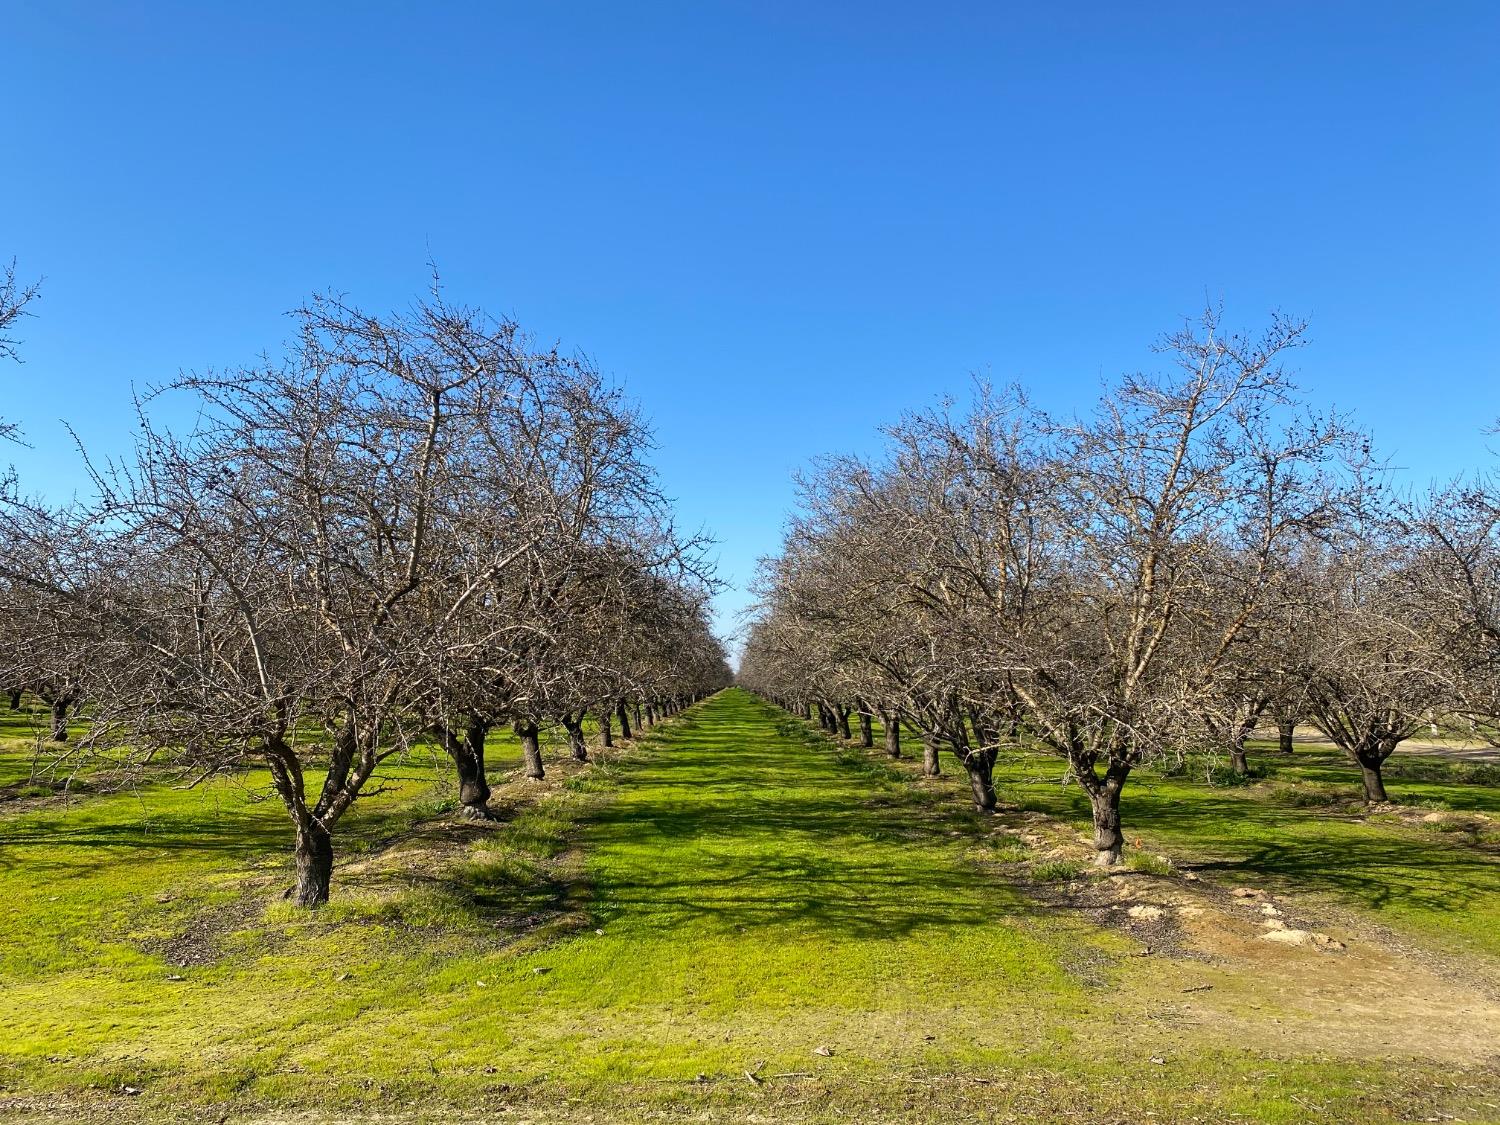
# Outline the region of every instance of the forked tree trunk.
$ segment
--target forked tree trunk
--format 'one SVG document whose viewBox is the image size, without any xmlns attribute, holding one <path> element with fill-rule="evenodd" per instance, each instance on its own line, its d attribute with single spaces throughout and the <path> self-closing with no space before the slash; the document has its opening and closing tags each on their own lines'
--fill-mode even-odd
<svg viewBox="0 0 1500 1125">
<path fill-rule="evenodd" d="M 581 722 L 564 719 L 564 725 L 567 733 L 572 759 L 579 762 L 585 762 L 589 760 Z"/>
<path fill-rule="evenodd" d="M 881 714 L 884 736 L 884 747 L 887 754 L 893 758 L 901 758 L 901 743 L 899 711 L 889 712 L 882 710 Z"/>
<path fill-rule="evenodd" d="M 633 738 L 629 717 L 625 703 L 622 699 L 616 706 L 616 714 L 620 727 L 620 736 L 622 740 L 628 741 Z"/>
<path fill-rule="evenodd" d="M 56 700 L 51 705 L 51 740 L 57 742 L 66 742 L 68 738 L 67 716 L 70 704 L 67 700 Z"/>
<path fill-rule="evenodd" d="M 295 841 L 296 883 L 292 896 L 297 905 L 303 907 L 316 907 L 328 902 L 333 866 L 333 848 L 331 834 L 320 822 L 309 816 L 305 822 L 298 822 Z"/>
<path fill-rule="evenodd" d="M 602 710 L 599 717 L 602 745 L 607 748 L 613 747 L 612 718 L 611 713 L 607 710 Z"/>
<path fill-rule="evenodd" d="M 1296 722 L 1294 718 L 1283 718 L 1278 720 L 1279 750 L 1282 754 L 1294 754 L 1294 735 Z"/>
<path fill-rule="evenodd" d="M 1246 749 L 1242 743 L 1230 747 L 1230 761 L 1233 772 L 1241 776 L 1248 776 L 1249 770 Z"/>
<path fill-rule="evenodd" d="M 927 777 L 937 777 L 941 774 L 939 759 L 938 744 L 935 736 L 923 733 L 923 775 Z"/>
<path fill-rule="evenodd" d="M 523 771 L 525 776 L 532 779 L 541 779 L 545 776 L 539 744 L 539 731 L 536 723 L 517 723 L 514 730 L 522 742 L 523 762 Z"/>
<path fill-rule="evenodd" d="M 860 733 L 860 746 L 866 748 L 873 747 L 873 730 L 872 715 L 866 710 L 861 709 L 857 714 Z"/>
</svg>

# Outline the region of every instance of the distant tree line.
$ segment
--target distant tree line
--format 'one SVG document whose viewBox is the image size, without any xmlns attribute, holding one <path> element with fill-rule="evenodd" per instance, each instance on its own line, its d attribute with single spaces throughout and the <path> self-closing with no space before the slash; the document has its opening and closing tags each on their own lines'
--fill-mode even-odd
<svg viewBox="0 0 1500 1125">
<path fill-rule="evenodd" d="M 702 536 L 682 533 L 645 457 L 652 437 L 637 411 L 586 362 L 534 344 L 515 324 L 447 301 L 435 287 L 432 296 L 395 315 L 371 315 L 336 297 L 317 297 L 294 314 L 297 331 L 285 354 L 245 369 L 181 375 L 139 400 L 130 455 L 86 462 L 94 497 L 60 506 L 7 489 L 0 507 L 0 593 L 7 611 L 0 639 L 0 685 L 28 689 L 51 705 L 58 754 L 106 754 L 117 766 L 172 766 L 193 783 L 262 763 L 293 824 L 297 903 L 314 906 L 328 899 L 337 826 L 386 761 L 425 741 L 442 747 L 455 763 L 463 815 L 490 817 L 484 745 L 490 732 L 507 726 L 520 738 L 527 776 L 542 778 L 541 731 L 563 728 L 574 758 L 587 759 L 584 724 L 590 714 L 607 744 L 728 684 L 731 674 L 707 616 L 714 583 Z M 184 398 L 194 422 L 185 432 L 162 424 L 160 407 Z M 81 743 L 67 746 L 69 715 L 85 709 Z"/>
<path fill-rule="evenodd" d="M 762 562 L 754 618 L 739 673 L 740 682 L 842 737 L 871 745 L 875 718 L 884 724 L 886 751 L 899 756 L 902 725 L 920 734 L 927 773 L 937 774 L 944 749 L 965 769 L 978 810 L 995 808 L 994 765 L 1006 751 L 1040 747 L 1057 755 L 1091 803 L 1099 864 L 1119 863 L 1124 841 L 1120 799 L 1134 770 L 1201 750 L 1225 755 L 1234 770 L 1247 771 L 1245 740 L 1261 722 L 1274 721 L 1286 752 L 1297 723 L 1313 724 L 1357 767 L 1366 801 L 1386 801 L 1382 767 L 1397 746 L 1420 731 L 1457 727 L 1464 735 L 1495 740 L 1500 712 L 1500 481 L 1484 472 L 1414 496 L 1393 490 L 1366 437 L 1344 417 L 1309 410 L 1283 362 L 1304 340 L 1304 323 L 1277 317 L 1255 338 L 1228 333 L 1212 309 L 1159 344 L 1168 372 L 1128 376 L 1107 389 L 1090 417 L 1064 420 L 1037 410 L 1019 388 L 979 387 L 966 409 L 947 403 L 886 427 L 883 455 L 825 460 L 801 481 L 801 504 L 778 555 Z"/>
</svg>

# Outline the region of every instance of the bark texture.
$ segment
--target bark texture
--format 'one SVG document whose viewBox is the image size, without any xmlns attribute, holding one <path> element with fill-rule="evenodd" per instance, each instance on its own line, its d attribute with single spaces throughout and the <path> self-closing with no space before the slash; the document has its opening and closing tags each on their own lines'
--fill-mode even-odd
<svg viewBox="0 0 1500 1125">
<path fill-rule="evenodd" d="M 295 841 L 296 883 L 292 893 L 293 900 L 300 907 L 316 907 L 328 902 L 333 868 L 333 847 L 331 833 L 317 819 L 309 818 L 304 822 L 298 824 Z"/>
<path fill-rule="evenodd" d="M 523 771 L 525 776 L 532 779 L 542 779 L 545 775 L 539 744 L 539 730 L 535 723 L 517 723 L 515 730 L 521 741 L 523 754 Z"/>
<path fill-rule="evenodd" d="M 929 735 L 923 735 L 923 775 L 929 777 L 938 777 L 941 772 L 939 760 L 938 744 L 935 738 Z"/>
</svg>

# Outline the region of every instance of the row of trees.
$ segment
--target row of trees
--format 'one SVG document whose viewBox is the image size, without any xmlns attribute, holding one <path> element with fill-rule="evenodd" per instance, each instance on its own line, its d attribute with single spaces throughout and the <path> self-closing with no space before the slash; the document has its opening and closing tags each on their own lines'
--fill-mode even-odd
<svg viewBox="0 0 1500 1125">
<path fill-rule="evenodd" d="M 592 714 L 606 742 L 631 735 L 630 716 L 648 723 L 724 685 L 731 675 L 706 613 L 713 582 L 702 536 L 681 533 L 645 459 L 651 438 L 638 413 L 585 362 L 532 344 L 512 322 L 449 303 L 435 287 L 432 297 L 397 315 L 372 316 L 337 298 L 316 298 L 295 314 L 298 335 L 283 357 L 248 369 L 181 376 L 139 402 L 135 447 L 129 457 L 86 461 L 96 499 L 61 508 L 10 493 L 0 507 L 0 589 L 8 611 L 0 645 L 0 683 L 26 687 L 54 705 L 55 737 L 65 740 L 68 709 L 86 707 L 87 733 L 68 753 L 102 753 L 127 766 L 173 764 L 195 782 L 263 762 L 295 828 L 296 902 L 313 906 L 328 899 L 335 828 L 385 762 L 422 740 L 442 746 L 456 764 L 464 813 L 489 817 L 484 743 L 503 724 L 520 736 L 528 776 L 542 778 L 541 731 L 563 727 L 575 758 L 585 758 L 584 717 Z M 161 423 L 162 413 L 196 419 L 185 433 Z"/>
<path fill-rule="evenodd" d="M 1258 723 L 1275 718 L 1286 751 L 1296 722 L 1313 723 L 1359 767 L 1368 801 L 1385 801 L 1381 766 L 1400 743 L 1422 729 L 1457 724 L 1470 734 L 1493 738 L 1500 709 L 1500 490 L 1493 476 L 1464 481 L 1417 498 L 1397 496 L 1372 458 L 1369 440 L 1340 415 L 1316 415 L 1300 403 L 1283 359 L 1304 340 L 1304 323 L 1278 318 L 1256 339 L 1227 333 L 1214 309 L 1159 344 L 1172 366 L 1164 375 L 1131 375 L 1106 390 L 1090 418 L 1054 419 L 1031 406 L 1021 390 L 980 387 L 965 412 L 946 404 L 887 427 L 882 457 L 829 459 L 801 481 L 801 505 L 778 556 L 764 561 L 739 682 L 849 738 L 852 713 L 868 746 L 875 715 L 885 724 L 888 752 L 900 754 L 900 723 L 921 732 L 929 774 L 946 747 L 966 770 L 978 810 L 996 807 L 992 767 L 1007 747 L 1038 746 L 1057 754 L 1091 801 L 1098 861 L 1109 866 L 1122 858 L 1121 795 L 1137 767 L 1206 749 L 1246 770 L 1245 740 Z"/>
</svg>

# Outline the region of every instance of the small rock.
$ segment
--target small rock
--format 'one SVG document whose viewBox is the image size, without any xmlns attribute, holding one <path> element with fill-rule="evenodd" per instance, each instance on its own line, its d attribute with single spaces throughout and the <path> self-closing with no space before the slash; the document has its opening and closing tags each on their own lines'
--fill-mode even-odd
<svg viewBox="0 0 1500 1125">
<path fill-rule="evenodd" d="M 477 988 L 487 988 L 487 982 L 483 980 L 479 980 L 474 983 Z"/>
<path fill-rule="evenodd" d="M 604 936 L 604 930 L 601 928 L 595 929 L 594 933 L 598 936 Z"/>
<path fill-rule="evenodd" d="M 1277 917 L 1281 916 L 1281 911 L 1274 904 L 1267 902 L 1262 902 L 1260 908 L 1261 913 L 1268 916 Z"/>
<path fill-rule="evenodd" d="M 1282 928 L 1271 930 L 1259 936 L 1263 939 L 1294 945 L 1304 945 L 1312 938 L 1308 931 L 1303 930 Z"/>
<path fill-rule="evenodd" d="M 180 982 L 185 980 L 185 977 L 180 974 L 172 973 L 174 974 L 168 974 L 165 979 L 170 982 Z"/>
<path fill-rule="evenodd" d="M 497 1068 L 493 1066 L 485 1066 L 482 1071 L 485 1074 L 492 1074 L 497 1073 Z"/>
<path fill-rule="evenodd" d="M 540 975 L 545 974 L 551 971 L 549 967 L 535 967 L 531 970 L 534 975 Z"/>
<path fill-rule="evenodd" d="M 336 974 L 335 979 L 336 982 L 343 982 L 352 979 L 352 974 L 346 971 Z"/>
<path fill-rule="evenodd" d="M 825 1045 L 820 1045 L 813 1050 L 812 1054 L 824 1057 L 831 1057 L 833 1053 L 832 1049 Z"/>
<path fill-rule="evenodd" d="M 1127 913 L 1132 918 L 1139 920 L 1152 920 L 1160 918 L 1164 913 L 1161 907 L 1152 905 L 1137 905 L 1129 908 Z"/>
<path fill-rule="evenodd" d="M 1165 1065 L 1166 1060 L 1162 1057 L 1152 1056 L 1150 1062 L 1157 1065 Z"/>
<path fill-rule="evenodd" d="M 123 1085 L 121 1088 L 121 1092 L 128 1096 L 138 1096 L 144 1091 L 140 1088 L 128 1085 Z"/>
<path fill-rule="evenodd" d="M 1187 881 L 1194 882 L 1199 881 L 1199 877 L 1196 873 L 1190 872 L 1184 872 L 1182 877 Z"/>
<path fill-rule="evenodd" d="M 1236 887 L 1231 890 L 1231 894 L 1235 897 L 1240 898 L 1259 898 L 1263 892 L 1255 889 L 1244 887 Z"/>
<path fill-rule="evenodd" d="M 1311 936 L 1313 943 L 1322 948 L 1334 951 L 1339 951 L 1347 948 L 1346 944 L 1326 934 L 1318 932 L 1314 932 Z"/>
</svg>

